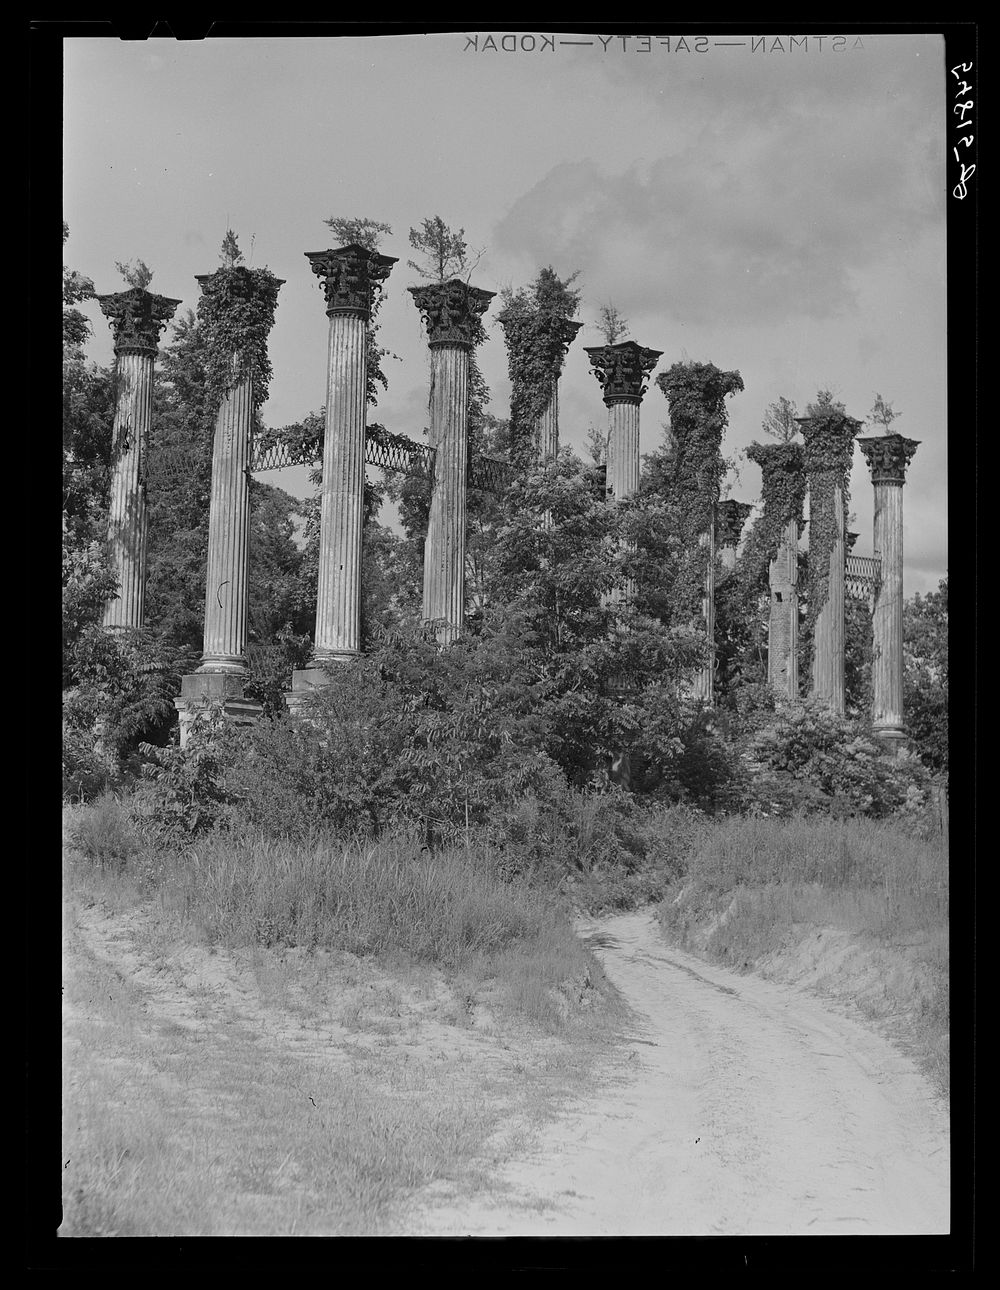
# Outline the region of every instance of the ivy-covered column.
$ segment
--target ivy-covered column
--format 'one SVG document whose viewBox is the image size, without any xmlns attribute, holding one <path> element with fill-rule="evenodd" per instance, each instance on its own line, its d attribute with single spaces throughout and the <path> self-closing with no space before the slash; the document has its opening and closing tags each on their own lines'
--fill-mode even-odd
<svg viewBox="0 0 1000 1290">
<path fill-rule="evenodd" d="M 293 672 L 291 693 L 285 697 L 291 710 L 297 710 L 310 689 L 325 682 L 324 662 L 346 660 L 361 654 L 361 582 L 364 509 L 367 366 L 367 329 L 371 314 L 373 293 L 387 277 L 396 259 L 353 244 L 338 249 L 305 253 L 324 290 L 329 321 L 326 413 L 322 470 L 320 536 L 316 624 L 311 667 Z"/>
<path fill-rule="evenodd" d="M 466 505 L 468 450 L 468 370 L 470 353 L 485 335 L 481 319 L 495 293 L 473 287 L 457 278 L 447 282 L 408 288 L 426 324 L 431 360 L 430 399 L 430 447 L 434 450 L 432 488 L 428 529 L 425 542 L 422 616 L 426 622 L 437 624 L 438 641 L 446 645 L 462 633 L 465 605 Z"/>
<path fill-rule="evenodd" d="M 715 513 L 724 467 L 720 449 L 728 418 L 724 400 L 744 388 L 739 371 L 722 371 L 710 363 L 684 362 L 674 364 L 655 381 L 668 399 L 674 451 L 669 488 L 670 501 L 676 509 L 679 534 L 685 546 L 677 582 L 678 607 L 689 610 L 695 622 L 699 606 L 706 639 L 705 662 L 694 680 L 693 695 L 710 706 L 714 700 L 715 646 L 714 640 L 715 546 Z"/>
<path fill-rule="evenodd" d="M 583 324 L 567 318 L 548 319 L 542 357 L 547 358 L 551 369 L 547 380 L 548 397 L 536 421 L 534 437 L 537 463 L 543 465 L 555 460 L 559 451 L 559 426 L 558 417 L 559 395 L 559 378 L 568 348 Z"/>
<path fill-rule="evenodd" d="M 736 561 L 736 550 L 739 544 L 743 529 L 753 509 L 753 504 L 730 498 L 719 501 L 715 508 L 715 535 L 716 549 L 720 552 L 724 568 L 731 573 Z"/>
<path fill-rule="evenodd" d="M 144 613 L 147 516 L 146 512 L 145 457 L 152 405 L 153 371 L 159 336 L 181 301 L 154 294 L 139 286 L 121 292 L 97 296 L 102 311 L 109 320 L 114 335 L 116 403 L 112 435 L 112 473 L 108 527 L 109 542 L 118 584 L 118 594 L 106 603 L 103 620 L 104 627 L 142 628 Z"/>
<path fill-rule="evenodd" d="M 593 372 L 602 389 L 603 400 L 608 410 L 609 430 L 607 461 L 607 494 L 615 500 L 621 502 L 638 491 L 640 459 L 639 452 L 640 404 L 648 385 L 649 374 L 663 353 L 639 345 L 632 340 L 615 344 L 586 348 Z M 626 603 L 634 599 L 635 587 L 630 582 L 624 589 L 623 597 Z"/>
<path fill-rule="evenodd" d="M 202 291 L 198 311 L 208 350 L 206 374 L 210 392 L 219 399 L 213 446 L 204 632 L 202 661 L 195 673 L 182 678 L 181 697 L 174 702 L 180 715 L 181 743 L 184 747 L 199 710 L 217 702 L 229 717 L 245 722 L 255 720 L 262 706 L 244 697 L 248 609 L 248 564 L 250 507 L 249 472 L 254 415 L 266 396 L 270 371 L 266 349 L 281 281 L 265 269 L 253 269 L 230 262 L 213 274 L 196 276 Z"/>
<path fill-rule="evenodd" d="M 704 555 L 705 566 L 704 581 L 704 593 L 702 599 L 702 616 L 707 644 L 708 659 L 695 678 L 694 697 L 710 707 L 714 702 L 715 659 L 715 589 L 716 577 L 715 504 L 713 500 L 707 531 L 699 535 L 698 544 Z"/>
<path fill-rule="evenodd" d="M 874 733 L 895 753 L 904 739 L 903 684 L 903 515 L 902 494 L 906 469 L 919 444 L 896 433 L 858 440 L 869 466 L 874 490 L 874 552 L 881 564 L 873 612 L 873 653 L 872 668 Z"/>
<path fill-rule="evenodd" d="M 769 595 L 768 640 L 768 683 L 775 695 L 784 700 L 795 701 L 799 694 L 798 640 L 799 630 L 798 550 L 806 485 L 805 481 L 803 447 L 796 442 L 766 444 L 752 443 L 747 449 L 747 457 L 761 468 L 764 509 L 759 530 L 755 530 L 755 542 L 767 564 Z"/>
<path fill-rule="evenodd" d="M 846 515 L 853 444 L 861 423 L 835 410 L 821 416 L 794 418 L 801 427 L 805 444 L 804 459 L 809 499 L 808 616 L 813 632 L 813 657 L 810 695 L 839 716 L 845 713 L 845 607 Z"/>
</svg>

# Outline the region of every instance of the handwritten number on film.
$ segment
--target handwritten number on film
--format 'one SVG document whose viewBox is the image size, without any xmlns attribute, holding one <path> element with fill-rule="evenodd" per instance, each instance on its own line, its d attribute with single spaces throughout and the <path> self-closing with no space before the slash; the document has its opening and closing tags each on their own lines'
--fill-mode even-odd
<svg viewBox="0 0 1000 1290">
<path fill-rule="evenodd" d="M 958 184 L 952 189 L 952 196 L 960 200 L 964 199 L 968 193 L 967 182 L 975 174 L 976 164 L 968 165 L 964 163 L 958 149 L 959 144 L 967 149 L 972 146 L 975 137 L 971 132 L 961 136 L 952 151 L 961 168 Z M 960 118 L 956 123 L 957 129 L 967 129 L 973 122 L 966 119 L 966 114 L 973 111 L 974 103 L 972 99 L 953 104 L 952 112 Z M 950 69 L 952 74 L 957 80 L 972 69 L 973 63 L 962 63 Z M 962 78 L 955 97 L 960 98 L 972 90 L 973 86 Z"/>
</svg>

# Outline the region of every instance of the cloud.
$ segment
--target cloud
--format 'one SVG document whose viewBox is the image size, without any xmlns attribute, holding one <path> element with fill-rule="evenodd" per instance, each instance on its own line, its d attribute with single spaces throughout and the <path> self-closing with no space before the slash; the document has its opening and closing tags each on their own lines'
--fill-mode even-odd
<svg viewBox="0 0 1000 1290">
<path fill-rule="evenodd" d="M 855 302 L 855 276 L 897 254 L 930 225 L 943 220 L 943 185 L 935 182 L 937 161 L 943 166 L 942 145 L 930 141 L 928 122 L 900 99 L 889 99 L 873 130 L 868 98 L 842 104 L 834 115 L 800 95 L 777 120 L 762 121 L 754 111 L 738 122 L 729 111 L 710 117 L 686 139 L 665 147 L 663 137 L 652 137 L 649 160 L 616 169 L 613 155 L 559 163 L 512 205 L 495 230 L 497 248 L 533 264 L 552 262 L 565 272 L 583 267 L 589 295 L 598 300 L 614 299 L 628 316 L 648 311 L 689 322 L 769 322 L 801 316 L 822 319 L 840 314 Z"/>
</svg>

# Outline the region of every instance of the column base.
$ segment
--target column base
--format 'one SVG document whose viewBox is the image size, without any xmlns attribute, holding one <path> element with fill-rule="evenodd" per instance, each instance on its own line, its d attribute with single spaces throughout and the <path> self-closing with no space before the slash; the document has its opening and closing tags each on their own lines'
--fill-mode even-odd
<svg viewBox="0 0 1000 1290">
<path fill-rule="evenodd" d="M 908 738 L 901 727 L 875 727 L 872 734 L 880 743 L 888 756 L 894 757 L 907 750 L 909 746 Z"/>
<path fill-rule="evenodd" d="M 262 704 L 243 696 L 243 675 L 229 672 L 197 672 L 181 678 L 181 696 L 173 701 L 179 715 L 181 749 L 186 746 L 195 723 L 214 705 L 218 706 L 226 717 L 240 724 L 251 724 L 258 719 L 262 711 Z"/>
<path fill-rule="evenodd" d="M 284 697 L 289 713 L 294 716 L 300 715 L 303 707 L 310 694 L 328 684 L 329 680 L 328 673 L 321 663 L 327 661 L 345 662 L 359 655 L 345 652 L 344 654 L 324 656 L 320 659 L 314 659 L 310 667 L 292 671 L 291 692 L 285 692 Z"/>
<path fill-rule="evenodd" d="M 196 670 L 197 675 L 221 674 L 232 676 L 242 676 L 247 674 L 246 660 L 238 656 L 215 656 L 213 657 L 205 658 Z"/>
</svg>

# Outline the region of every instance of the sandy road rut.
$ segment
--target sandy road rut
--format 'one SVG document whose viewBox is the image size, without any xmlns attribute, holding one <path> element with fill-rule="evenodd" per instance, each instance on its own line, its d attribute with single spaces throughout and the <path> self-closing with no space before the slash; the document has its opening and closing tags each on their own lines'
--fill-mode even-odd
<svg viewBox="0 0 1000 1290">
<path fill-rule="evenodd" d="M 410 1231 L 438 1235 L 735 1235 L 948 1233 L 949 1229 L 949 1139 L 947 1114 L 913 1064 L 879 1036 L 801 991 L 714 967 L 663 944 L 650 913 L 622 915 L 584 927 L 611 978 L 634 1010 L 638 1022 L 624 1067 L 542 1133 L 530 1155 L 508 1163 L 491 1195 L 470 1200 L 438 1193 L 411 1220 Z"/>
</svg>

